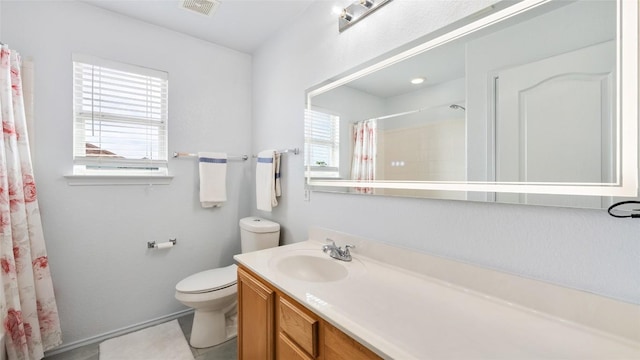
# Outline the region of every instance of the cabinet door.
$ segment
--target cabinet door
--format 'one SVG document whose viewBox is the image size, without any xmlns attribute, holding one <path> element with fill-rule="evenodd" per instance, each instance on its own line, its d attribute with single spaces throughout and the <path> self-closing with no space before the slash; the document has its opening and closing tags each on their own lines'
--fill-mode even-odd
<svg viewBox="0 0 640 360">
<path fill-rule="evenodd" d="M 242 269 L 238 268 L 238 305 L 239 309 L 238 314 L 238 355 L 239 359 L 255 360 L 274 360 L 274 303 L 275 295 L 274 291 Z"/>
<path fill-rule="evenodd" d="M 365 347 L 341 331 L 326 322 L 323 322 L 324 338 L 324 360 L 358 360 L 381 359 L 381 358 Z"/>
</svg>

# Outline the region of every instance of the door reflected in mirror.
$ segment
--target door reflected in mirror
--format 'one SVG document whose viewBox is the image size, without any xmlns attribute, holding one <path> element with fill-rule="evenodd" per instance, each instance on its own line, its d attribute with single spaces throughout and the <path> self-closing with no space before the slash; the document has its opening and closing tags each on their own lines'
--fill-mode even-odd
<svg viewBox="0 0 640 360">
<path fill-rule="evenodd" d="M 362 193 L 596 208 L 606 207 L 617 196 L 637 196 L 637 80 L 618 75 L 635 71 L 624 68 L 626 54 L 637 55 L 637 32 L 623 35 L 617 15 L 632 12 L 631 21 L 637 25 L 637 5 L 632 1 L 601 0 L 555 1 L 533 0 L 498 9 L 481 19 L 465 19 L 444 35 L 430 38 L 408 51 L 400 52 L 373 64 L 328 81 L 308 91 L 305 139 L 307 184 L 314 189 L 334 190 Z M 338 120 L 319 129 L 317 115 L 310 121 L 314 112 Z M 628 61 L 637 67 L 637 57 Z M 325 142 L 319 145 L 318 138 L 323 136 Z"/>
</svg>

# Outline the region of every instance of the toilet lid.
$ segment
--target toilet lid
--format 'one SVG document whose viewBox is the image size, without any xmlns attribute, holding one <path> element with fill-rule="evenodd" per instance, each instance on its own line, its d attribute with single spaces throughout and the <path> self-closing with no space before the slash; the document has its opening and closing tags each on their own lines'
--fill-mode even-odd
<svg viewBox="0 0 640 360">
<path fill-rule="evenodd" d="M 237 267 L 235 264 L 226 267 L 213 269 L 200 272 L 192 275 L 179 282 L 176 286 L 176 291 L 184 293 L 201 293 L 213 291 L 228 287 L 237 283 Z"/>
</svg>

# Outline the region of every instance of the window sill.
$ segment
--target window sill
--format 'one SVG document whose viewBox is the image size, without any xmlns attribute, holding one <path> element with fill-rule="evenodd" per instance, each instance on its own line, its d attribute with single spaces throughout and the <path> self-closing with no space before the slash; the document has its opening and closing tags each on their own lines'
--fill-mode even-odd
<svg viewBox="0 0 640 360">
<path fill-rule="evenodd" d="M 91 186 L 114 185 L 169 185 L 174 177 L 170 175 L 65 175 L 68 185 L 73 186 Z"/>
<path fill-rule="evenodd" d="M 312 172 L 305 171 L 305 177 L 309 178 L 318 179 L 341 179 L 341 178 L 338 172 L 330 172 L 310 171 Z"/>
<path fill-rule="evenodd" d="M 306 177 L 307 179 L 312 180 L 346 180 L 338 176 L 312 176 L 310 177 Z"/>
</svg>

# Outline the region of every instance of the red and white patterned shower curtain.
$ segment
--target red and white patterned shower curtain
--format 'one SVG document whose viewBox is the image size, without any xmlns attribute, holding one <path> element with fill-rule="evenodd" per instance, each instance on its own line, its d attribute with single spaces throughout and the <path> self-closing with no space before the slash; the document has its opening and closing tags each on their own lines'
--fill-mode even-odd
<svg viewBox="0 0 640 360">
<path fill-rule="evenodd" d="M 3 135 L 0 139 L 0 268 L 0 314 L 5 333 L 7 352 L 10 359 L 42 359 L 45 351 L 62 343 L 59 320 L 48 263 L 29 149 L 20 66 L 21 60 L 18 53 L 3 45 L 0 52 L 0 112 L 2 123 Z"/>
<path fill-rule="evenodd" d="M 376 164 L 377 134 L 377 119 L 359 121 L 353 125 L 353 151 L 351 173 L 351 179 L 361 181 L 371 181 L 375 180 Z M 368 194 L 373 192 L 373 188 L 367 187 L 355 187 L 355 192 Z"/>
</svg>

